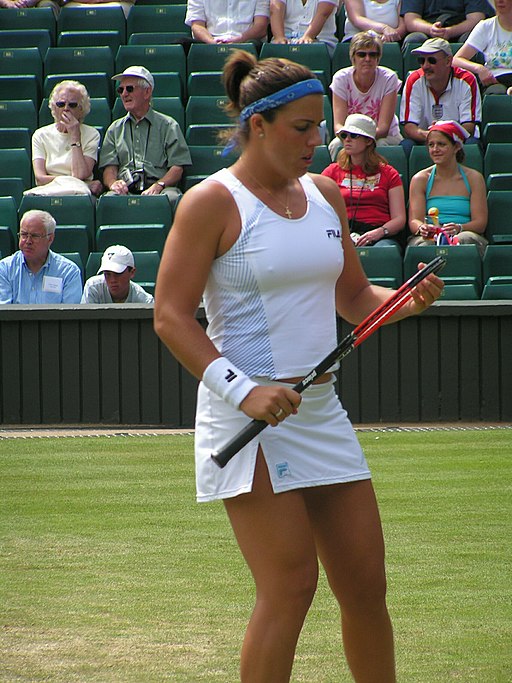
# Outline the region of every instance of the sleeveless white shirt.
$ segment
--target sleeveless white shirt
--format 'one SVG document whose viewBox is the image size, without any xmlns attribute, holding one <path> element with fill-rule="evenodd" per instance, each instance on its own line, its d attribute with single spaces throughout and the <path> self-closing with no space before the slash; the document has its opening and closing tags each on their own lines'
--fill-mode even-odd
<svg viewBox="0 0 512 683">
<path fill-rule="evenodd" d="M 276 379 L 305 375 L 336 346 L 335 284 L 343 269 L 344 257 L 341 241 L 341 226 L 338 216 L 307 174 L 299 179 L 307 199 L 307 209 L 303 218 L 289 219 L 279 216 L 254 195 L 226 168 L 207 178 L 206 182 L 219 182 L 229 189 L 238 208 L 241 220 L 241 232 L 234 245 L 223 255 L 214 261 L 204 294 L 205 311 L 208 322 L 207 334 L 220 352 L 249 376 Z"/>
</svg>

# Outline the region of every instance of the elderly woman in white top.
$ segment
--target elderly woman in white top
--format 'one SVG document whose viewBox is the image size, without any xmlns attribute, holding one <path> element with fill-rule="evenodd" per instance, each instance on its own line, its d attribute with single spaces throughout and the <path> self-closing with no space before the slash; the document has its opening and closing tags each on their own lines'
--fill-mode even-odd
<svg viewBox="0 0 512 683">
<path fill-rule="evenodd" d="M 356 34 L 350 43 L 350 57 L 352 66 L 341 69 L 334 74 L 332 82 L 334 131 L 336 134 L 340 130 L 349 114 L 358 113 L 367 115 L 377 123 L 376 139 L 377 145 L 398 145 L 403 138 L 400 133 L 398 119 L 395 113 L 397 101 L 397 95 L 401 82 L 395 72 L 388 68 L 379 65 L 382 54 L 382 40 L 374 33 L 370 31 Z M 334 162 L 341 147 L 341 142 L 336 138 L 328 145 Z"/>
<path fill-rule="evenodd" d="M 342 41 L 350 41 L 357 32 L 371 30 L 379 34 L 383 42 L 394 42 L 402 40 L 406 34 L 405 19 L 400 15 L 401 9 L 401 0 L 345 0 L 345 9 L 346 17 Z"/>
<path fill-rule="evenodd" d="M 305 43 L 322 42 L 327 46 L 331 57 L 338 42 L 336 35 L 336 14 L 339 10 L 340 0 L 270 0 L 270 24 L 273 37 L 272 42 L 280 44 L 291 43 L 301 44 Z"/>
<path fill-rule="evenodd" d="M 102 190 L 101 182 L 93 179 L 93 170 L 97 160 L 100 135 L 96 129 L 83 123 L 84 119 L 90 111 L 90 97 L 84 85 L 74 80 L 65 80 L 58 83 L 52 91 L 49 100 L 49 107 L 55 122 L 35 130 L 32 139 L 32 163 L 37 187 L 27 191 L 31 194 L 59 194 L 59 187 L 62 194 L 100 194 Z"/>
</svg>

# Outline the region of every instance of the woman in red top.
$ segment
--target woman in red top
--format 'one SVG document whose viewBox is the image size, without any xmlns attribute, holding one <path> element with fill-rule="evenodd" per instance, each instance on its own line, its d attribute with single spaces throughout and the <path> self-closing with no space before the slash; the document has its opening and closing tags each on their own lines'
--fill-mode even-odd
<svg viewBox="0 0 512 683">
<path fill-rule="evenodd" d="M 335 134 L 342 140 L 343 146 L 336 162 L 328 166 L 322 173 L 337 182 L 346 205 L 352 239 L 358 247 L 375 246 L 388 246 L 400 244 L 399 234 L 403 232 L 406 222 L 406 212 L 403 185 L 399 174 L 376 150 L 376 123 L 369 117 L 362 114 L 352 114 L 347 116 L 344 126 Z"/>
</svg>

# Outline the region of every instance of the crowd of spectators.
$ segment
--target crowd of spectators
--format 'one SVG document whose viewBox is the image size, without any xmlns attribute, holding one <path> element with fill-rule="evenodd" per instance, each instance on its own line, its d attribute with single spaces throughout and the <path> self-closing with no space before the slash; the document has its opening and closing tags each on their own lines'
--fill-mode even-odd
<svg viewBox="0 0 512 683">
<path fill-rule="evenodd" d="M 467 206 L 452 222 L 460 243 L 476 243 L 482 251 L 485 247 L 485 180 L 460 163 L 463 145 L 481 145 L 482 95 L 512 92 L 512 0 L 452 0 L 448 3 L 429 0 L 257 0 L 234 3 L 224 0 L 188 0 L 185 21 L 191 32 L 190 43 L 253 43 L 258 49 L 263 42 L 305 44 L 324 42 L 331 58 L 339 42 L 349 43 L 350 65 L 334 71 L 330 84 L 333 119 L 329 149 L 332 162 L 323 172 L 335 179 L 346 202 L 354 240 L 358 246 L 405 244 L 404 235 L 409 234 L 409 244 L 427 244 L 430 236 L 421 232 L 433 190 L 438 197 L 439 179 L 451 174 L 451 194 Z M 152 108 L 154 77 L 145 66 L 133 65 L 113 76 L 126 114 L 110 123 L 101 141 L 98 130 L 84 122 L 90 110 L 90 97 L 85 86 L 77 80 L 64 80 L 56 84 L 47 102 L 54 122 L 36 129 L 32 137 L 32 163 L 35 186 L 24 191 L 30 195 L 89 194 L 93 203 L 99 195 L 166 194 L 172 206 L 181 198 L 184 170 L 193 163 L 183 132 L 175 119 Z M 50 249 L 55 229 L 48 217 L 27 213 L 20 222 L 19 251 L 1 261 L 2 293 L 0 303 L 25 300 L 28 304 L 66 299 L 67 283 L 44 269 L 62 267 L 75 272 Z M 399 174 L 375 148 L 401 145 L 408 156 L 416 145 L 426 145 L 433 164 L 411 180 L 407 221 L 405 192 Z M 122 298 L 115 297 L 104 267 L 80 294 L 77 301 L 94 301 L 89 297 L 110 292 L 111 302 L 135 300 L 134 265 L 123 268 Z M 381 64 L 385 44 L 398 43 L 405 54 L 416 55 L 419 67 L 405 74 L 404 83 L 394 70 Z M 51 5 L 58 15 L 61 0 L 0 0 L 0 9 Z M 440 123 L 461 127 L 464 133 L 453 136 Z M 8 294 L 5 281 L 18 278 L 18 289 Z M 38 230 L 27 229 L 28 222 L 38 222 Z M 127 13 L 132 3 L 100 3 L 122 5 Z M 39 260 L 46 247 L 45 267 Z M 112 282 L 119 273 L 113 268 Z"/>
</svg>

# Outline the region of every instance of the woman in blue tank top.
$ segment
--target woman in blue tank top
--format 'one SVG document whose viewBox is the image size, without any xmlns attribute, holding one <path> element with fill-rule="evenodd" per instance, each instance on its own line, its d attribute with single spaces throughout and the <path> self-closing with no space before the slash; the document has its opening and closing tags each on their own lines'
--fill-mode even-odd
<svg viewBox="0 0 512 683">
<path fill-rule="evenodd" d="M 463 142 L 469 136 L 464 128 L 455 121 L 439 121 L 430 127 L 427 142 L 429 153 L 434 165 L 420 171 L 412 177 L 410 188 L 409 217 L 409 227 L 412 234 L 408 240 L 408 245 L 432 245 L 436 237 L 432 223 L 427 217 L 433 213 L 437 214 L 439 224 L 447 241 L 455 238 L 454 242 L 460 244 L 477 244 L 482 254 L 487 244 L 484 234 L 487 224 L 488 213 L 485 181 L 481 173 L 474 169 L 460 165 L 464 158 Z"/>
</svg>

